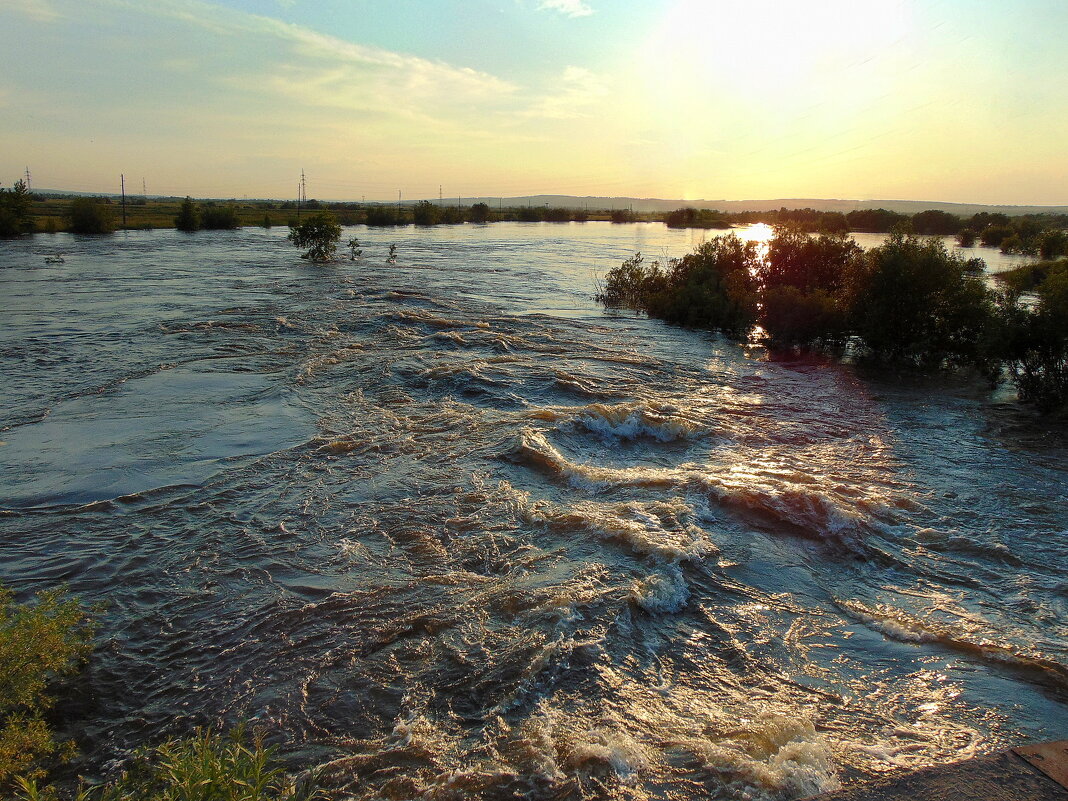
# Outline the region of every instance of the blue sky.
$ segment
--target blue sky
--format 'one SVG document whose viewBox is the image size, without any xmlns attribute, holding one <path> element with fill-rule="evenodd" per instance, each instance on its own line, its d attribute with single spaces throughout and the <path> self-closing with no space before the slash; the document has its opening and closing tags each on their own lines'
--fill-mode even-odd
<svg viewBox="0 0 1068 801">
<path fill-rule="evenodd" d="M 767 197 L 899 198 L 1030 204 L 1068 204 L 1068 156 L 1060 138 L 1068 127 L 1068 61 L 1061 34 L 1068 22 L 1068 4 L 1046 0 L 822 0 L 818 3 L 720 0 L 379 0 L 5 0 L 0 6 L 0 44 L 6 57 L 0 79 L 0 181 L 8 185 L 29 165 L 37 186 L 86 190 L 111 190 L 120 171 L 152 193 L 284 197 L 293 194 L 301 168 L 308 172 L 309 194 L 325 198 L 433 197 L 443 184 L 445 194 L 518 196 L 546 192 L 724 199 Z"/>
</svg>

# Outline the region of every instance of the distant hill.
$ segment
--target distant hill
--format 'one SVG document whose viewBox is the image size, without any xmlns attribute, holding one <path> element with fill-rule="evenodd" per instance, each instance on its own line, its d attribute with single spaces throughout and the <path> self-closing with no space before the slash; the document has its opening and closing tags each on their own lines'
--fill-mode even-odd
<svg viewBox="0 0 1068 801">
<path fill-rule="evenodd" d="M 969 216 L 982 212 L 996 212 L 1011 215 L 1038 214 L 1068 214 L 1068 206 L 1031 206 L 991 205 L 905 200 L 866 200 L 791 198 L 757 200 L 692 200 L 620 197 L 583 197 L 563 195 L 536 195 L 528 197 L 496 198 L 461 198 L 462 206 L 482 201 L 491 206 L 539 206 L 599 209 L 632 209 L 638 212 L 670 211 L 682 207 L 706 208 L 728 212 L 763 211 L 779 209 L 813 208 L 822 211 L 847 212 L 857 210 L 881 208 L 900 213 L 914 214 L 924 210 L 937 209 L 961 216 Z"/>
<path fill-rule="evenodd" d="M 1002 213 L 1012 216 L 1028 214 L 1068 214 L 1068 205 L 1052 206 L 1039 206 L 991 205 L 909 200 L 868 200 L 793 198 L 738 200 L 696 200 L 594 196 L 548 195 L 533 195 L 512 197 L 463 197 L 457 200 L 465 207 L 482 201 L 492 208 L 502 207 L 543 206 L 594 210 L 631 209 L 637 212 L 664 212 L 686 207 L 733 212 L 807 208 L 823 211 L 845 212 L 881 208 L 900 213 L 912 214 L 931 209 L 942 210 L 965 218 L 980 212 Z M 35 193 L 45 195 L 60 195 L 118 197 L 116 192 L 95 193 L 69 190 L 35 189 Z M 148 195 L 151 200 L 171 200 L 174 196 Z M 400 205 L 409 206 L 422 201 L 417 199 L 403 201 Z M 356 202 L 348 200 L 319 198 L 324 202 Z M 452 205 L 457 199 L 444 199 L 441 205 Z M 249 199 L 241 202 L 266 202 L 271 199 Z M 388 202 L 380 203 L 372 202 L 368 205 L 395 205 Z M 128 198 L 141 197 L 133 193 L 127 193 Z M 432 202 L 440 202 L 435 198 L 426 198 Z M 233 198 L 216 198 L 221 201 Z"/>
</svg>

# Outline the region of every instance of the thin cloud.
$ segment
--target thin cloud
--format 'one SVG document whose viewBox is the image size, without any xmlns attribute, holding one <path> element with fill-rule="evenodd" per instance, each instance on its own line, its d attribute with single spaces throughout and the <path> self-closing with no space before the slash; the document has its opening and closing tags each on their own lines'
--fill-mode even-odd
<svg viewBox="0 0 1068 801">
<path fill-rule="evenodd" d="M 50 22 L 59 19 L 61 15 L 59 14 L 48 0 L 7 0 L 8 4 L 8 8 L 33 20 L 43 22 Z"/>
<path fill-rule="evenodd" d="M 558 91 L 537 99 L 528 109 L 519 114 L 525 117 L 559 120 L 574 119 L 592 116 L 592 107 L 610 91 L 604 80 L 586 68 L 574 66 L 567 66 L 557 82 Z"/>
<path fill-rule="evenodd" d="M 543 0 L 539 6 L 539 10 L 548 10 L 555 11 L 570 18 L 577 18 L 593 15 L 594 9 L 581 0 Z"/>
</svg>

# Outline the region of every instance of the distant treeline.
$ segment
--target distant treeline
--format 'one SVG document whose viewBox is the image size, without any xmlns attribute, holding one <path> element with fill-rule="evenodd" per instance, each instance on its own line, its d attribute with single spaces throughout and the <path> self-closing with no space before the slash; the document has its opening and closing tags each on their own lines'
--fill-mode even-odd
<svg viewBox="0 0 1068 801">
<path fill-rule="evenodd" d="M 1004 292 L 990 289 L 982 276 L 984 261 L 948 252 L 941 240 L 921 238 L 903 226 L 894 230 L 882 246 L 865 251 L 843 232 L 812 235 L 796 225 L 778 227 L 764 255 L 757 244 L 730 234 L 702 243 L 692 254 L 664 263 L 647 264 L 639 253 L 608 273 L 596 297 L 604 306 L 631 308 L 679 325 L 715 329 L 744 340 L 759 332 L 771 349 L 810 349 L 853 354 L 880 362 L 916 368 L 973 368 L 994 383 L 1007 373 L 1023 399 L 1048 412 L 1068 405 L 1068 259 L 1026 266 L 1003 276 Z M 1034 294 L 1027 304 L 1019 300 L 1024 292 Z"/>
<path fill-rule="evenodd" d="M 630 209 L 579 209 L 543 206 L 492 207 L 484 202 L 464 206 L 459 203 L 423 201 L 406 205 L 316 201 L 223 201 L 128 196 L 125 211 L 127 229 L 176 228 L 181 230 L 228 229 L 250 226 L 294 225 L 305 212 L 330 211 L 341 225 L 365 224 L 375 226 L 478 224 L 504 221 L 565 223 L 598 220 L 617 223 L 662 222 L 673 228 L 725 229 L 744 224 L 792 225 L 810 233 L 874 232 L 884 234 L 905 223 L 920 235 L 955 235 L 962 246 L 971 247 L 977 243 L 1004 251 L 1053 258 L 1068 254 L 1068 215 L 1047 214 L 1015 216 L 986 212 L 963 218 L 940 210 L 926 210 L 911 216 L 883 209 L 828 212 L 807 208 L 732 213 L 688 207 L 665 213 L 635 212 Z M 37 232 L 107 233 L 122 225 L 119 199 L 112 197 L 34 195 L 19 180 L 11 190 L 0 187 L 0 236 L 8 237 Z"/>
</svg>

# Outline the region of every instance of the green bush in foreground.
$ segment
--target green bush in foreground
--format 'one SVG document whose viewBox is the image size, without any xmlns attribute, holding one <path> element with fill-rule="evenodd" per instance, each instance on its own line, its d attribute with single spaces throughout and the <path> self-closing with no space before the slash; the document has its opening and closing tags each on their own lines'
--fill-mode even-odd
<svg viewBox="0 0 1068 801">
<path fill-rule="evenodd" d="M 227 735 L 218 734 L 211 729 L 200 729 L 190 738 L 165 742 L 156 748 L 143 751 L 134 758 L 129 768 L 116 780 L 97 786 L 83 786 L 70 797 L 75 801 L 311 801 L 321 797 L 313 777 L 293 782 L 274 762 L 274 749 L 264 747 L 260 735 L 248 736 L 245 726 L 239 726 Z M 33 779 L 19 781 L 21 801 L 58 801 L 63 796 L 52 787 L 39 787 Z"/>
<path fill-rule="evenodd" d="M 57 743 L 44 717 L 54 707 L 55 699 L 49 693 L 49 686 L 57 680 L 75 673 L 89 653 L 93 627 L 81 606 L 61 591 L 39 593 L 34 604 L 17 604 L 9 590 L 0 587 L 0 792 L 10 787 L 17 776 L 37 777 L 43 775 L 42 763 L 51 758 L 62 757 L 70 752 L 72 745 Z"/>
<path fill-rule="evenodd" d="M 341 234 L 341 229 L 333 215 L 328 212 L 320 211 L 305 218 L 299 223 L 291 228 L 288 238 L 299 248 L 308 248 L 302 257 L 315 261 L 328 261 L 334 257 Z"/>
</svg>

